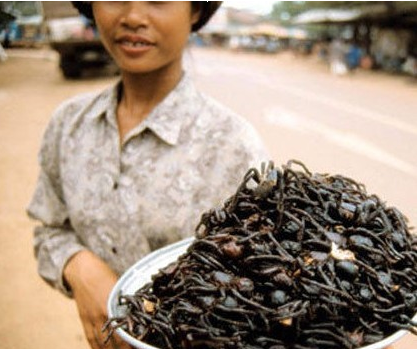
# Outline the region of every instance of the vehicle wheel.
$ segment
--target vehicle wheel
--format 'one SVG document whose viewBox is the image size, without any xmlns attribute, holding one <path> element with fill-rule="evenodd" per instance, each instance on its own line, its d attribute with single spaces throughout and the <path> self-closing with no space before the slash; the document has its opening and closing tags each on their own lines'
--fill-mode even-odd
<svg viewBox="0 0 417 349">
<path fill-rule="evenodd" d="M 76 56 L 70 55 L 61 55 L 60 60 L 60 67 L 62 71 L 65 78 L 72 79 L 78 78 L 82 75 L 82 70 Z"/>
</svg>

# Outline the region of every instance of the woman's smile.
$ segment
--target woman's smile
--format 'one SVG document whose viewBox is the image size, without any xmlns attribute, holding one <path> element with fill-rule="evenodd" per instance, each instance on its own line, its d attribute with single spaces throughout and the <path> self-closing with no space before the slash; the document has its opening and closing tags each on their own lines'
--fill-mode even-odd
<svg viewBox="0 0 417 349">
<path fill-rule="evenodd" d="M 149 39 L 143 36 L 130 34 L 125 34 L 117 37 L 115 41 L 117 45 L 121 50 L 123 52 L 128 55 L 139 55 L 148 51 L 157 45 Z"/>
</svg>

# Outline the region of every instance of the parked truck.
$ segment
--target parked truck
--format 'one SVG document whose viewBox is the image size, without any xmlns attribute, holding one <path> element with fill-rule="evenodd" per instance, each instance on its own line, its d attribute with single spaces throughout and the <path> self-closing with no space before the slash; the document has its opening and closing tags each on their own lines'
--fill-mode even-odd
<svg viewBox="0 0 417 349">
<path fill-rule="evenodd" d="M 82 74 L 84 70 L 91 68 L 102 68 L 106 66 L 114 66 L 113 62 L 99 39 L 97 30 L 91 21 L 79 14 L 69 1 L 42 1 L 44 23 L 47 39 L 51 48 L 59 53 L 59 65 L 62 72 L 65 77 L 70 79 L 79 78 Z"/>
</svg>

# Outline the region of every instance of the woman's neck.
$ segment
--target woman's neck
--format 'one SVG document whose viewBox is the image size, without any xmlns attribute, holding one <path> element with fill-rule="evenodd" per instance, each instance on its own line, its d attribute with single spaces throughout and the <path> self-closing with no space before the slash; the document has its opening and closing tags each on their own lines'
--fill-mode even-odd
<svg viewBox="0 0 417 349">
<path fill-rule="evenodd" d="M 182 76 L 182 69 L 180 68 L 167 74 L 167 72 L 155 72 L 144 74 L 130 74 L 126 73 L 122 74 L 123 91 L 119 105 L 121 105 L 125 111 L 128 111 L 131 116 L 140 119 L 146 117 L 147 113 L 163 100 L 168 93 L 175 88 Z"/>
<path fill-rule="evenodd" d="M 145 74 L 133 74 L 122 72 L 122 83 L 123 87 L 121 97 L 117 109 L 117 115 L 120 137 L 122 142 L 126 133 L 143 121 L 147 116 L 175 87 L 181 79 L 182 75 L 182 67 L 180 66 L 176 69 L 171 69 L 170 72 L 164 71 L 156 71 Z"/>
</svg>

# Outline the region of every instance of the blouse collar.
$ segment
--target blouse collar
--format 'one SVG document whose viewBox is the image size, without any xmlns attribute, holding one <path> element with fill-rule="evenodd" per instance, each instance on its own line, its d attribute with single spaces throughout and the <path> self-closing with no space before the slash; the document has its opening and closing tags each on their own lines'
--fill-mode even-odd
<svg viewBox="0 0 417 349">
<path fill-rule="evenodd" d="M 130 138 L 141 133 L 146 129 L 151 130 L 154 134 L 167 143 L 171 145 L 176 145 L 178 141 L 185 118 L 184 112 L 187 110 L 187 106 L 191 106 L 191 103 L 195 104 L 195 98 L 199 95 L 188 73 L 184 73 L 180 81 L 174 88 L 150 113 L 139 125 L 129 132 L 125 141 Z M 104 91 L 98 98 L 89 112 L 90 116 L 94 118 L 105 117 L 110 124 L 117 129 L 116 112 L 119 92 L 121 87 L 121 80 L 117 83 Z"/>
</svg>

